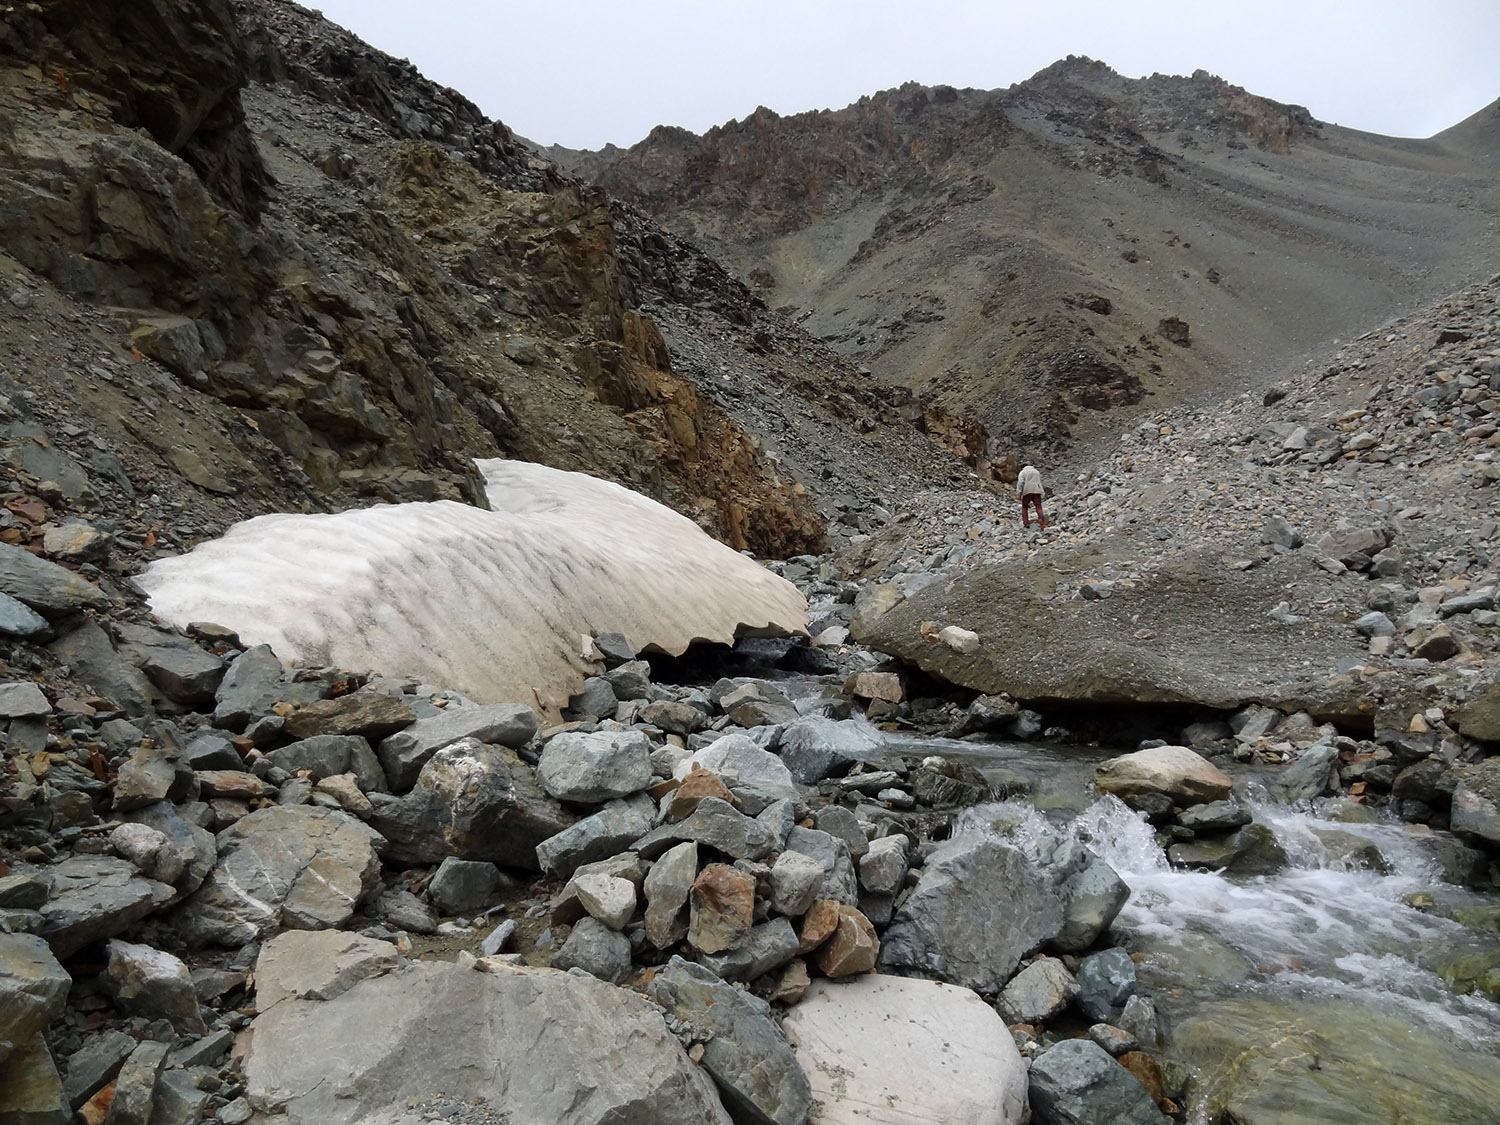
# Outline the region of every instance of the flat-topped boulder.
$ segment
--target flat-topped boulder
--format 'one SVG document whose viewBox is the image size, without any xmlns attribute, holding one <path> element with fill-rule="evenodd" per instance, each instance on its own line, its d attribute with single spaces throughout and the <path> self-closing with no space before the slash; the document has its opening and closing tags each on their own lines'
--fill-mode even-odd
<svg viewBox="0 0 1500 1125">
<path fill-rule="evenodd" d="M 578 638 L 607 631 L 622 634 L 632 651 L 679 654 L 695 641 L 730 643 L 742 636 L 806 633 L 806 603 L 793 585 L 704 533 L 693 521 L 623 486 L 522 461 L 479 461 L 492 511 L 450 501 L 390 505 L 325 515 L 264 515 L 234 526 L 226 535 L 175 558 L 157 560 L 139 579 L 157 616 L 179 625 L 209 619 L 234 629 L 247 644 L 268 644 L 285 660 L 380 670 L 452 686 L 477 701 L 526 703 L 555 718 L 596 668 L 582 653 Z"/>
</svg>

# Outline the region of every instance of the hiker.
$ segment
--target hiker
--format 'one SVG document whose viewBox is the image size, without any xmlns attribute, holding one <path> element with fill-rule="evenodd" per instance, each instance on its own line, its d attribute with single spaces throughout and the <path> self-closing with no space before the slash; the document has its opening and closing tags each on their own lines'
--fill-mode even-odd
<svg viewBox="0 0 1500 1125">
<path fill-rule="evenodd" d="M 1044 492 L 1040 473 L 1034 466 L 1027 464 L 1020 472 L 1017 482 L 1017 494 L 1021 501 L 1023 526 L 1029 527 L 1029 505 L 1034 505 L 1039 528 L 1045 530 L 1046 522 L 1042 507 Z"/>
</svg>

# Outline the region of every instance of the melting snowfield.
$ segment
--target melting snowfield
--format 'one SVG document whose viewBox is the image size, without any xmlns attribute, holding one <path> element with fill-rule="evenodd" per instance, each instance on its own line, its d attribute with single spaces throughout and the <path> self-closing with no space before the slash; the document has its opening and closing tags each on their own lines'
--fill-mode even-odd
<svg viewBox="0 0 1500 1125">
<path fill-rule="evenodd" d="M 480 460 L 492 512 L 449 501 L 372 507 L 328 515 L 268 515 L 249 520 L 185 555 L 155 562 L 139 580 L 156 615 L 177 625 L 206 620 L 235 629 L 247 644 L 269 644 L 282 659 L 408 676 L 458 689 L 479 702 L 523 702 L 554 716 L 594 667 L 583 656 L 584 639 L 605 632 L 621 632 L 635 650 L 679 654 L 695 641 L 728 643 L 744 635 L 784 635 L 806 631 L 806 604 L 795 587 L 707 535 L 690 520 L 627 488 L 591 477 L 523 462 Z"/>
</svg>

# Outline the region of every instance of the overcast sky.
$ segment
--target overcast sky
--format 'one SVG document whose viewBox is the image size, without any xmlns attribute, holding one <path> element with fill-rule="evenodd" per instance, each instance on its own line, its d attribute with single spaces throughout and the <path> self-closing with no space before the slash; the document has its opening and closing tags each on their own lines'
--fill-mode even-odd
<svg viewBox="0 0 1500 1125">
<path fill-rule="evenodd" d="M 697 133 L 765 105 L 782 114 L 840 106 L 905 81 L 985 88 L 1006 87 L 1070 53 L 1098 58 L 1126 76 L 1208 70 L 1259 95 L 1304 105 L 1320 120 L 1389 135 L 1429 137 L 1500 97 L 1500 0 L 1190 0 L 991 0 L 772 0 L 760 3 L 564 0 L 495 3 L 473 0 L 322 0 L 321 11 L 380 49 L 412 60 L 428 77 L 463 92 L 487 113 L 534 142 L 580 148 L 636 143 L 656 124 L 679 124 Z"/>
</svg>

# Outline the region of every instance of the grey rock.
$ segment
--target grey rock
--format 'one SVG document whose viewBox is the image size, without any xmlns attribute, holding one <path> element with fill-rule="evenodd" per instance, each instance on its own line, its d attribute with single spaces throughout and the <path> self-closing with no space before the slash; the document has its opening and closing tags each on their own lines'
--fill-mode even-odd
<svg viewBox="0 0 1500 1125">
<path fill-rule="evenodd" d="M 415 787 L 399 800 L 378 805 L 369 822 L 389 840 L 388 857 L 396 862 L 437 863 L 449 856 L 535 870 L 538 846 L 572 824 L 572 815 L 537 786 L 531 769 L 510 749 L 465 738 L 436 752 L 426 761 Z"/>
<path fill-rule="evenodd" d="M 318 700 L 299 708 L 286 718 L 285 730 L 294 739 L 308 739 L 323 735 L 354 736 L 378 742 L 408 727 L 417 719 L 409 706 L 398 697 L 366 689 L 334 698 Z"/>
<path fill-rule="evenodd" d="M 1262 531 L 1261 542 L 1267 544 L 1293 550 L 1301 547 L 1304 541 L 1300 533 L 1281 516 L 1273 515 L 1266 520 Z"/>
<path fill-rule="evenodd" d="M 636 793 L 632 797 L 609 802 L 598 812 L 577 822 L 537 844 L 535 848 L 535 860 L 547 875 L 567 877 L 580 865 L 604 859 L 627 849 L 650 828 L 656 809 L 648 796 Z"/>
<path fill-rule="evenodd" d="M 352 772 L 361 790 L 366 793 L 387 791 L 387 780 L 380 761 L 365 737 L 357 735 L 324 734 L 312 736 L 268 752 L 267 757 L 278 767 L 291 773 L 307 770 L 315 781 Z"/>
<path fill-rule="evenodd" d="M 1493 849 L 1500 848 L 1500 758 L 1492 757 L 1479 764 L 1465 767 L 1454 790 L 1451 814 L 1451 827 L 1456 834 Z"/>
<path fill-rule="evenodd" d="M 525 745 L 537 732 L 536 714 L 531 708 L 516 704 L 451 707 L 435 716 L 421 718 L 403 730 L 380 741 L 376 750 L 393 792 L 404 793 L 415 784 L 426 762 L 439 750 L 466 739 L 515 749 Z"/>
<path fill-rule="evenodd" d="M 648 704 L 640 710 L 638 720 L 661 731 L 686 736 L 702 728 L 705 724 L 705 716 L 702 711 L 686 703 L 670 700 L 659 700 Z"/>
<path fill-rule="evenodd" d="M 626 797 L 651 785 L 650 742 L 641 731 L 605 731 L 590 733 L 575 731 L 560 734 L 547 741 L 542 751 L 536 773 L 537 781 L 546 792 L 557 799 L 583 803 L 594 803 Z"/>
<path fill-rule="evenodd" d="M 0 877 L 0 909 L 36 910 L 46 902 L 50 893 L 50 880 L 40 872 L 24 871 Z"/>
<path fill-rule="evenodd" d="M 0 933 L 0 1061 L 22 1048 L 63 1012 L 72 982 L 70 976 L 58 963 L 45 941 L 37 935 Z"/>
<path fill-rule="evenodd" d="M 217 689 L 226 672 L 224 661 L 219 657 L 205 651 L 189 640 L 176 635 L 157 633 L 175 643 L 146 645 L 132 643 L 121 646 L 121 655 L 136 664 L 145 675 L 161 692 L 174 701 L 192 706 L 205 706 L 214 702 Z"/>
<path fill-rule="evenodd" d="M 272 705 L 283 697 L 282 686 L 283 668 L 279 659 L 268 645 L 260 645 L 245 651 L 231 662 L 216 692 L 214 715 L 215 725 L 234 731 L 241 731 L 253 720 L 267 713 Z"/>
<path fill-rule="evenodd" d="M 814 828 L 835 836 L 844 841 L 852 859 L 857 861 L 865 855 L 870 845 L 860 821 L 850 809 L 840 805 L 828 805 L 814 812 Z"/>
<path fill-rule="evenodd" d="M 146 877 L 175 886 L 186 868 L 186 858 L 161 831 L 145 824 L 128 823 L 120 825 L 109 834 L 110 845 L 118 855 L 128 860 Z"/>
<path fill-rule="evenodd" d="M 198 1087 L 196 1076 L 187 1070 L 170 1068 L 170 1059 L 167 1067 L 159 1073 L 153 1094 L 152 1109 L 148 1125 L 198 1125 L 212 1096 L 208 1091 Z"/>
<path fill-rule="evenodd" d="M 1088 1039 L 1068 1039 L 1053 1046 L 1032 1062 L 1029 1074 L 1029 1097 L 1036 1125 L 1163 1125 L 1166 1120 L 1138 1079 L 1113 1059 L 1105 1050 Z"/>
<path fill-rule="evenodd" d="M 397 889 L 383 894 L 375 900 L 372 909 L 374 915 L 397 930 L 420 934 L 434 934 L 438 928 L 438 919 L 432 908 L 407 890 Z"/>
<path fill-rule="evenodd" d="M 604 672 L 604 677 L 610 684 L 618 700 L 624 701 L 642 699 L 648 701 L 651 697 L 650 666 L 646 661 L 633 660 Z"/>
<path fill-rule="evenodd" d="M 1201 750 L 1219 741 L 1232 738 L 1232 731 L 1228 724 L 1221 721 L 1214 720 L 1194 723 L 1184 728 L 1181 734 L 1181 743 L 1194 749 Z"/>
<path fill-rule="evenodd" d="M 507 919 L 494 928 L 483 940 L 480 947 L 481 956 L 492 957 L 503 951 L 506 945 L 518 928 L 517 922 L 512 919 Z"/>
<path fill-rule="evenodd" d="M 121 1067 L 138 1045 L 132 1036 L 117 1030 L 104 1030 L 85 1038 L 83 1046 L 68 1058 L 66 1075 L 63 1082 L 64 1093 L 69 1105 L 76 1110 L 116 1077 Z"/>
<path fill-rule="evenodd" d="M 907 842 L 904 836 L 892 835 L 878 838 L 870 843 L 867 852 L 858 862 L 859 880 L 864 889 L 876 895 L 895 895 L 904 885 L 908 869 L 906 846 Z"/>
<path fill-rule="evenodd" d="M 810 856 L 794 851 L 782 851 L 771 868 L 771 909 L 779 914 L 794 917 L 802 916 L 821 895 L 825 875 L 822 863 Z"/>
<path fill-rule="evenodd" d="M 644 881 L 644 891 L 647 902 L 645 916 L 647 939 L 658 949 L 665 948 L 684 937 L 688 928 L 683 912 L 698 871 L 697 844 L 689 840 L 672 847 L 653 864 Z"/>
<path fill-rule="evenodd" d="M 1368 637 L 1390 637 L 1395 635 L 1396 629 L 1395 625 L 1385 613 L 1378 611 L 1371 611 L 1360 617 L 1354 624 L 1355 629 L 1360 635 Z"/>
<path fill-rule="evenodd" d="M 244 945 L 282 929 L 321 929 L 340 926 L 375 887 L 381 870 L 376 848 L 382 838 L 364 824 L 341 811 L 308 806 L 276 807 L 259 809 L 235 823 L 218 836 L 219 857 L 213 872 L 174 914 L 177 929 L 191 945 L 215 944 L 231 947 Z"/>
<path fill-rule="evenodd" d="M 1237 739 L 1243 742 L 1253 742 L 1270 734 L 1280 722 L 1282 717 L 1280 713 L 1274 709 L 1257 704 L 1252 704 L 1231 716 L 1228 721 L 1231 730 Z"/>
<path fill-rule="evenodd" d="M 68 1125 L 72 1118 L 57 1069 L 44 1037 L 38 1032 L 6 1058 L 0 1058 L 0 1120 L 10 1125 Z"/>
<path fill-rule="evenodd" d="M 105 1125 L 150 1125 L 156 1083 L 169 1049 L 168 1044 L 148 1040 L 139 1044 L 123 1065 L 116 1080 L 115 1094 L 105 1121 Z"/>
<path fill-rule="evenodd" d="M 879 749 L 879 740 L 867 726 L 855 720 L 836 721 L 819 716 L 808 716 L 788 725 L 781 733 L 780 754 L 795 780 L 803 784 L 813 784 L 834 772 L 843 773 L 850 764 L 870 758 Z"/>
<path fill-rule="evenodd" d="M 1269 875 L 1284 869 L 1289 862 L 1286 853 L 1269 828 L 1263 825 L 1252 823 L 1227 836 L 1195 840 L 1189 843 L 1172 844 L 1168 849 L 1168 858 L 1175 865 L 1211 870 L 1225 870 L 1244 875 Z"/>
<path fill-rule="evenodd" d="M 1382 526 L 1359 527 L 1345 526 L 1326 533 L 1317 541 L 1317 548 L 1321 554 L 1350 566 L 1355 555 L 1373 556 L 1391 544 L 1395 534 L 1389 528 Z"/>
<path fill-rule="evenodd" d="M 1273 796 L 1287 804 L 1312 799 L 1337 786 L 1338 751 L 1331 740 L 1317 743 L 1303 751 L 1269 786 Z"/>
<path fill-rule="evenodd" d="M 1034 865 L 1019 851 L 993 840 L 961 836 L 932 853 L 927 860 L 918 883 L 883 936 L 878 964 L 883 971 L 928 977 L 990 993 L 1001 990 L 1021 958 L 1061 932 L 1065 921 L 1063 906 Z"/>
<path fill-rule="evenodd" d="M 622 931 L 634 915 L 637 903 L 636 889 L 629 880 L 601 872 L 576 873 L 570 882 L 587 914 L 616 931 Z"/>
<path fill-rule="evenodd" d="M 636 653 L 623 634 L 616 632 L 606 632 L 597 635 L 594 640 L 608 667 L 618 667 L 635 659 Z"/>
<path fill-rule="evenodd" d="M 737 1125 L 803 1125 L 812 1107 L 811 1087 L 794 1054 L 771 1020 L 768 1004 L 731 986 L 705 968 L 674 956 L 668 966 L 657 974 L 648 987 L 648 996 L 670 1015 L 688 1024 L 703 1047 L 702 1064 L 712 1077 Z"/>
<path fill-rule="evenodd" d="M 497 867 L 491 862 L 467 860 L 451 856 L 444 859 L 428 885 L 427 894 L 434 907 L 445 916 L 467 915 L 486 909 L 498 896 L 506 882 Z"/>
<path fill-rule="evenodd" d="M 1161 1042 L 1161 1032 L 1154 1003 L 1149 997 L 1137 993 L 1129 997 L 1122 1012 L 1114 1022 L 1117 1027 L 1131 1036 L 1143 1046 L 1149 1048 L 1154 1047 Z"/>
<path fill-rule="evenodd" d="M 1077 983 L 1060 960 L 1048 956 L 1036 959 L 1014 976 L 1001 993 L 997 1002 L 999 1013 L 1007 1023 L 1033 1023 L 1049 1021 L 1066 1009 L 1077 995 Z"/>
<path fill-rule="evenodd" d="M 141 877 L 129 862 L 112 856 L 73 856 L 49 868 L 53 894 L 41 909 L 42 923 L 37 932 L 46 939 L 56 956 L 65 959 L 89 944 L 116 935 L 174 897 L 172 887 Z"/>
<path fill-rule="evenodd" d="M 49 638 L 53 629 L 46 619 L 22 602 L 7 593 L 0 592 L 0 635 L 10 636 L 30 640 L 44 640 Z"/>
<path fill-rule="evenodd" d="M 1078 989 L 1077 1002 L 1081 1011 L 1093 1021 L 1112 1022 L 1118 1017 L 1127 1001 L 1136 991 L 1136 972 L 1134 963 L 1128 952 L 1121 948 L 1114 947 L 1086 957 L 1081 961 L 1076 978 Z"/>
<path fill-rule="evenodd" d="M 774 847 L 773 835 L 765 825 L 740 813 L 720 798 L 708 797 L 702 800 L 692 814 L 682 821 L 664 825 L 646 834 L 631 845 L 644 859 L 654 859 L 678 843 L 692 841 L 708 846 L 736 859 L 762 860 L 768 858 Z"/>
<path fill-rule="evenodd" d="M 1229 832 L 1251 823 L 1253 818 L 1249 811 L 1232 799 L 1191 806 L 1182 810 L 1176 817 L 1178 823 L 1197 832 Z"/>
<path fill-rule="evenodd" d="M 170 953 L 116 939 L 107 944 L 108 964 L 100 979 L 104 987 L 122 1011 L 150 1020 L 163 1019 L 168 1020 L 179 1034 L 201 1036 L 207 1033 L 199 1008 L 197 995 L 186 965 Z"/>
<path fill-rule="evenodd" d="M 0 719 L 6 720 L 31 717 L 45 717 L 51 714 L 53 708 L 38 684 L 27 681 L 0 684 Z"/>
<path fill-rule="evenodd" d="M 1062 928 L 1052 941 L 1053 948 L 1063 952 L 1076 953 L 1089 949 L 1113 922 L 1130 896 L 1129 887 L 1109 865 L 1075 838 L 1052 834 L 1039 841 L 1036 863 L 1056 896 L 1063 903 L 1064 919 Z"/>
<path fill-rule="evenodd" d="M 565 969 L 579 968 L 602 980 L 617 984 L 628 978 L 632 971 L 630 942 L 628 938 L 593 917 L 584 917 L 576 923 L 564 944 L 551 959 L 552 968 Z"/>
<path fill-rule="evenodd" d="M 217 861 L 217 844 L 211 832 L 186 818 L 182 810 L 167 801 L 161 801 L 131 811 L 124 816 L 127 821 L 151 828 L 165 836 L 171 857 L 181 857 L 182 868 L 178 878 L 170 881 L 180 896 L 190 894 L 200 886 Z M 168 857 L 166 870 L 170 870 L 172 859 Z"/>
<path fill-rule="evenodd" d="M 1494 609 L 1496 604 L 1495 588 L 1491 587 L 1486 589 L 1450 598 L 1439 604 L 1438 613 L 1441 618 L 1447 619 L 1456 615 Z"/>
<path fill-rule="evenodd" d="M 619 702 L 609 681 L 601 676 L 592 676 L 585 679 L 582 690 L 570 698 L 568 711 L 576 716 L 596 720 L 613 717 Z"/>
<path fill-rule="evenodd" d="M 101 590 L 71 571 L 54 563 L 36 557 L 21 548 L 0 542 L 0 590 L 50 620 L 54 621 L 71 613 L 93 608 L 102 608 L 108 605 L 108 598 Z"/>
<path fill-rule="evenodd" d="M 795 826 L 789 831 L 784 845 L 785 851 L 799 853 L 815 860 L 823 869 L 823 880 L 820 897 L 848 905 L 857 905 L 859 899 L 858 880 L 852 859 L 843 840 L 823 831 Z"/>
<path fill-rule="evenodd" d="M 245 768 L 245 763 L 229 738 L 224 734 L 212 731 L 205 731 L 194 736 L 183 749 L 182 756 L 192 770 L 241 770 Z"/>
<path fill-rule="evenodd" d="M 756 804 L 761 810 L 777 800 L 798 798 L 798 789 L 785 763 L 776 755 L 762 748 L 746 735 L 731 733 L 718 738 L 707 746 L 695 751 L 685 763 L 673 771 L 679 778 L 686 775 L 694 763 L 718 776 L 745 806 Z"/>
<path fill-rule="evenodd" d="M 611 1122 L 662 1125 L 729 1125 L 715 1093 L 666 1028 L 658 1010 L 640 996 L 585 975 L 492 964 L 486 973 L 450 963 L 414 962 L 397 972 L 365 980 L 331 1001 L 286 999 L 258 1016 L 244 1067 L 248 1098 L 264 1113 L 311 1125 L 354 1125 L 441 1089 L 453 1105 L 491 1106 L 516 1122 L 583 1125 Z M 484 1042 L 485 1065 L 476 1067 L 473 1046 Z"/>
<path fill-rule="evenodd" d="M 698 962 L 722 979 L 729 981 L 749 981 L 788 963 L 798 955 L 799 938 L 790 921 L 782 916 L 753 927 L 733 948 L 714 954 L 699 953 L 697 957 Z"/>
<path fill-rule="evenodd" d="M 69 665 L 77 678 L 90 685 L 94 691 L 133 716 L 151 716 L 159 696 L 151 681 L 125 656 L 117 652 L 107 633 L 93 622 L 87 622 L 49 644 L 47 650 L 60 661 Z"/>
<path fill-rule="evenodd" d="M 196 793 L 194 772 L 177 751 L 162 747 L 140 746 L 118 770 L 114 796 L 115 809 L 126 812 L 165 800 L 179 802 Z"/>
</svg>

